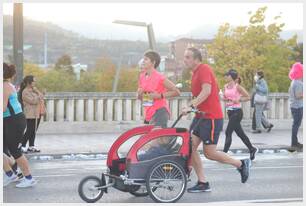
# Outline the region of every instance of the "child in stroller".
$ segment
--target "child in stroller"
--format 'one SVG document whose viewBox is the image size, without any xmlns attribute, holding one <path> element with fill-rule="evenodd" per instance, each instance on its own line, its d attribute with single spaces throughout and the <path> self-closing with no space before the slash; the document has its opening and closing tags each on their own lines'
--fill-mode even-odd
<svg viewBox="0 0 306 206">
<path fill-rule="evenodd" d="M 138 158 L 140 162 L 141 161 L 150 160 L 154 158 L 166 155 L 170 155 L 175 153 L 179 151 L 180 145 L 183 143 L 175 136 L 166 136 L 168 137 L 163 137 L 156 139 L 153 140 L 146 144 L 139 152 Z"/>
</svg>

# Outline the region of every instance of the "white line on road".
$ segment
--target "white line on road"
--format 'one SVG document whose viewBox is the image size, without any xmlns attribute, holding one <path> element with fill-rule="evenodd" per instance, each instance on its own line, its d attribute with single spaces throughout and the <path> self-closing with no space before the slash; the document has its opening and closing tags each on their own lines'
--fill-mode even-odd
<svg viewBox="0 0 306 206">
<path fill-rule="evenodd" d="M 73 168 L 61 169 L 64 171 L 79 171 L 94 170 L 100 170 L 98 171 L 102 170 L 106 170 L 108 168 L 106 167 L 96 167 L 94 168 L 84 168 L 86 169 L 82 168 Z"/>
<path fill-rule="evenodd" d="M 94 168 L 95 167 L 91 168 L 86 168 L 86 170 L 105 170 L 109 167 L 104 166 L 106 167 L 100 167 L 102 166 L 98 167 Z"/>
<path fill-rule="evenodd" d="M 287 169 L 294 168 L 303 168 L 302 164 L 301 166 L 286 166 L 272 167 L 251 167 L 251 169 L 286 169 L 289 168 Z"/>
<path fill-rule="evenodd" d="M 66 169 L 61 169 L 64 171 L 78 171 L 82 169 L 74 168 L 68 168 Z"/>
<path fill-rule="evenodd" d="M 303 168 L 303 166 L 281 166 L 277 167 L 251 167 L 251 170 L 258 169 L 286 169 L 299 168 Z M 229 168 L 215 169 L 209 168 L 212 170 L 218 171 L 227 170 L 232 170 L 237 168 Z"/>
<path fill-rule="evenodd" d="M 35 170 L 51 170 L 60 169 L 62 171 L 77 171 L 92 170 L 105 170 L 108 168 L 105 166 L 100 166 L 98 167 L 90 167 L 83 169 L 85 168 L 62 168 L 58 167 L 56 168 L 52 167 L 48 168 L 50 167 L 40 168 L 35 168 Z"/>
<path fill-rule="evenodd" d="M 52 175 L 43 175 L 33 176 L 37 178 L 52 177 L 62 177 L 66 176 L 64 177 L 77 175 L 79 174 L 56 174 Z"/>
<path fill-rule="evenodd" d="M 288 169 L 297 168 L 301 168 L 304 166 L 282 166 L 280 167 L 253 167 L 251 168 L 252 170 L 257 169 Z M 81 175 L 78 173 L 72 173 L 70 174 L 58 174 L 46 175 L 34 176 L 37 177 L 41 178 L 50 177 L 65 177 L 70 176 Z M 224 171 L 229 170 L 233 170 L 236 168 L 220 168 L 220 169 L 206 168 L 208 169 L 216 171 Z M 101 167 L 97 168 L 86 168 L 86 170 L 97 170 L 102 171 L 101 168 Z M 78 171 L 81 169 L 62 169 L 65 170 L 75 170 L 73 171 L 78 170 Z"/>
<path fill-rule="evenodd" d="M 219 201 L 209 202 L 209 204 L 222 204 L 220 205 L 227 204 L 231 204 L 248 203 L 283 203 L 288 202 L 286 203 L 293 202 L 302 202 L 303 200 L 303 198 L 283 198 L 281 199 L 261 199 L 249 200 L 233 201 Z"/>
</svg>

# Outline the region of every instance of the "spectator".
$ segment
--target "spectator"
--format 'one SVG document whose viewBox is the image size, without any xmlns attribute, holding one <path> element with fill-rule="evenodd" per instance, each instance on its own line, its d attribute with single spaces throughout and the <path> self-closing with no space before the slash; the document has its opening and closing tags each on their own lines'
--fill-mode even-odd
<svg viewBox="0 0 306 206">
<path fill-rule="evenodd" d="M 268 86 L 264 78 L 264 74 L 262 71 L 258 71 L 254 77 L 255 83 L 255 94 L 254 98 L 255 112 L 256 125 L 256 129 L 251 132 L 256 133 L 261 133 L 261 127 L 262 121 L 266 128 L 267 128 L 271 130 L 274 125 L 269 122 L 266 117 L 262 115 L 266 105 L 268 102 Z"/>
<path fill-rule="evenodd" d="M 38 128 L 43 111 L 41 111 L 41 108 L 44 104 L 43 100 L 44 96 L 43 95 L 35 86 L 35 81 L 36 83 L 34 76 L 30 75 L 24 78 L 22 83 L 21 84 L 19 92 L 19 99 L 23 107 L 23 110 L 25 114 L 27 122 L 27 129 L 22 142 L 22 151 L 26 153 L 27 152 L 40 152 L 40 150 L 35 147 L 35 142 L 36 132 Z M 27 150 L 26 147 L 27 143 L 29 140 L 29 147 Z"/>
<path fill-rule="evenodd" d="M 255 97 L 256 92 L 253 92 L 251 99 L 251 108 L 253 108 L 252 119 L 252 130 L 256 130 L 256 118 L 255 116 L 256 112 L 254 100 L 254 95 Z M 264 122 L 262 119 L 261 123 L 264 129 L 266 129 L 267 132 L 270 132 L 273 126 L 268 128 L 266 126 L 264 123 Z M 263 119 L 264 119 L 266 118 L 264 112 L 262 112 Z"/>
<path fill-rule="evenodd" d="M 303 115 L 303 65 L 298 62 L 294 64 L 293 65 L 289 73 L 289 78 L 292 80 L 290 86 L 289 91 L 290 99 L 289 97 L 290 102 L 290 106 L 293 119 L 292 131 L 291 140 L 291 146 L 295 148 L 299 149 L 303 148 L 303 144 L 299 143 L 298 140 L 297 134 L 302 121 Z"/>
</svg>

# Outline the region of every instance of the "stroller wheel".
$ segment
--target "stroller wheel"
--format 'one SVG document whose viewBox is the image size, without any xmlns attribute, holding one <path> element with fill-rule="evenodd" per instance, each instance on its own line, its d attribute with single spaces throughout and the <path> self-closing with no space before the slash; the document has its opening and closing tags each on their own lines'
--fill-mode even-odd
<svg viewBox="0 0 306 206">
<path fill-rule="evenodd" d="M 187 181 L 185 170 L 177 163 L 173 161 L 167 160 L 162 160 L 153 166 L 150 170 L 151 171 L 148 175 L 146 179 L 146 184 L 147 190 L 151 198 L 156 202 L 166 203 L 175 202 L 181 198 L 184 193 L 186 189 Z"/>
<path fill-rule="evenodd" d="M 146 186 L 139 186 L 138 189 L 134 190 L 135 191 L 130 191 L 129 193 L 137 197 L 144 197 L 149 195 L 149 193 L 147 191 Z"/>
<path fill-rule="evenodd" d="M 103 196 L 103 192 L 102 189 L 100 189 L 96 188 L 102 186 L 102 180 L 95 176 L 87 176 L 80 182 L 78 188 L 78 192 L 80 196 L 85 202 L 89 203 L 93 203 L 97 201 Z"/>
</svg>

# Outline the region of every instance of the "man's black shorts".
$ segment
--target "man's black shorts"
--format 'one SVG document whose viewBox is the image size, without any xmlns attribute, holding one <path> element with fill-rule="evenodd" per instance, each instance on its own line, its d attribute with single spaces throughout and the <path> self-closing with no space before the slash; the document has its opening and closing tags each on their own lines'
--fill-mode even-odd
<svg viewBox="0 0 306 206">
<path fill-rule="evenodd" d="M 209 119 L 197 118 L 195 117 L 192 122 L 191 127 L 190 125 L 190 130 L 193 130 L 192 133 L 193 134 L 197 136 L 202 140 L 205 145 L 217 144 L 221 132 L 223 128 L 223 119 Z"/>
</svg>

